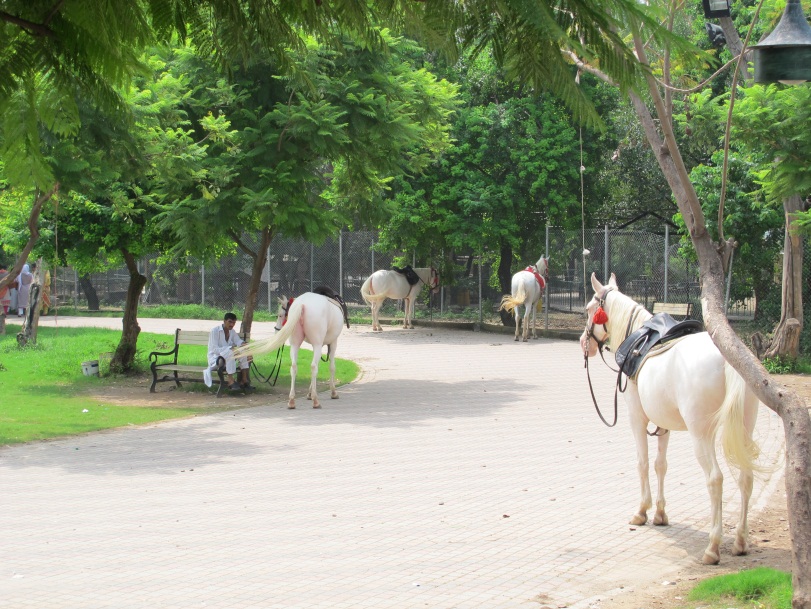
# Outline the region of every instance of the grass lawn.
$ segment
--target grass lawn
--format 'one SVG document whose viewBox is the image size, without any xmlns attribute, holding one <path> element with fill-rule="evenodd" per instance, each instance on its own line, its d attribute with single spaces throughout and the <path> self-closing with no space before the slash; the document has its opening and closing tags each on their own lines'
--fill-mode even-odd
<svg viewBox="0 0 811 609">
<path fill-rule="evenodd" d="M 83 376 L 81 362 L 99 359 L 99 354 L 114 351 L 120 337 L 120 331 L 95 328 L 39 327 L 36 344 L 20 350 L 16 341 L 16 334 L 20 329 L 19 325 L 7 324 L 7 335 L 0 336 L 0 446 L 113 428 L 191 416 L 211 409 L 199 408 L 162 408 L 103 404 L 87 393 L 116 380 L 102 371 L 102 378 Z M 139 336 L 136 363 L 142 373 L 148 371 L 148 354 L 152 351 L 169 351 L 173 345 L 173 336 L 142 332 Z M 182 346 L 178 363 L 201 365 L 206 361 L 206 346 Z M 352 381 L 358 376 L 359 368 L 352 361 L 336 359 L 336 381 L 340 384 Z M 297 386 L 305 387 L 309 382 L 309 362 L 313 353 L 302 349 L 299 354 L 299 371 Z M 285 349 L 277 387 L 289 387 L 289 350 Z M 256 357 L 256 364 L 263 373 L 268 373 L 276 359 L 276 353 Z M 319 368 L 319 379 L 328 379 L 328 363 L 322 362 Z M 204 384 L 183 384 L 191 391 L 208 391 Z M 148 392 L 149 380 L 144 375 L 144 392 Z"/>
</svg>

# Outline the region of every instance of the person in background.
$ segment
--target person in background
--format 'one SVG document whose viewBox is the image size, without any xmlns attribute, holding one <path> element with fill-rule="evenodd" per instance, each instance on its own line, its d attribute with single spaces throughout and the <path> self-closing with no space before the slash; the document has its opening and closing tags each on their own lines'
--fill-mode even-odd
<svg viewBox="0 0 811 609">
<path fill-rule="evenodd" d="M 17 287 L 16 281 L 12 281 L 11 283 L 0 289 L 0 306 L 2 306 L 3 315 L 8 313 L 11 302 L 11 290 Z M 0 264 L 0 281 L 9 274 L 6 265 Z"/>
<path fill-rule="evenodd" d="M 33 283 L 34 275 L 33 273 L 36 269 L 36 264 L 29 265 L 25 263 L 18 279 L 18 292 L 17 299 L 18 317 L 24 317 L 24 316 L 29 305 L 30 291 L 31 284 Z"/>
<path fill-rule="evenodd" d="M 233 349 L 245 343 L 234 329 L 238 317 L 230 311 L 224 315 L 223 323 L 214 327 L 210 332 L 208 347 L 208 361 L 209 367 L 204 376 L 206 385 L 210 387 L 213 382 L 211 375 L 211 369 L 217 367 L 219 358 L 224 358 L 228 385 L 230 391 L 251 391 L 255 388 L 250 385 L 249 372 L 250 357 L 239 358 L 239 383 L 234 379 L 237 369 L 237 361 L 233 354 Z"/>
</svg>

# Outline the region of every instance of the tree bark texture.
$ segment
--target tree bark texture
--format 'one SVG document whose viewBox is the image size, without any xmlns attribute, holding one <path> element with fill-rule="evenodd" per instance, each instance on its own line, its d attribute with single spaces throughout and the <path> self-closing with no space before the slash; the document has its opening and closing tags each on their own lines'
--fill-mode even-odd
<svg viewBox="0 0 811 609">
<path fill-rule="evenodd" d="M 260 242 L 258 247 L 258 251 L 254 252 L 242 245 L 242 249 L 248 253 L 252 258 L 253 262 L 249 287 L 242 319 L 240 331 L 244 333 L 250 333 L 255 309 L 258 299 L 258 294 L 261 283 L 262 275 L 268 256 L 268 251 L 272 238 L 272 231 L 267 227 L 262 229 L 260 236 Z"/>
<path fill-rule="evenodd" d="M 765 358 L 781 358 L 796 359 L 799 354 L 799 340 L 803 325 L 802 280 L 803 254 L 803 241 L 793 224 L 797 212 L 803 211 L 803 201 L 800 195 L 795 195 L 784 200 L 785 222 L 785 230 L 782 281 L 781 318 L 774 331 L 772 342 L 765 354 Z"/>
<path fill-rule="evenodd" d="M 130 274 L 130 278 L 122 323 L 122 335 L 110 364 L 111 371 L 122 373 L 132 371 L 137 348 L 137 340 L 141 330 L 137 320 L 138 306 L 142 290 L 146 284 L 147 278 L 139 272 L 135 258 L 128 250 L 122 250 L 125 262 Z"/>
<path fill-rule="evenodd" d="M 500 249 L 500 260 L 497 272 L 502 293 L 507 294 L 511 294 L 511 287 L 512 277 L 511 268 L 513 253 L 512 247 L 506 243 L 502 243 Z M 504 310 L 499 310 L 499 314 L 503 325 L 507 327 L 515 327 L 516 322 L 513 314 Z"/>
<path fill-rule="evenodd" d="M 92 284 L 89 275 L 86 274 L 79 277 L 79 284 L 85 295 L 88 305 L 88 311 L 100 311 L 100 304 L 97 292 Z"/>
</svg>

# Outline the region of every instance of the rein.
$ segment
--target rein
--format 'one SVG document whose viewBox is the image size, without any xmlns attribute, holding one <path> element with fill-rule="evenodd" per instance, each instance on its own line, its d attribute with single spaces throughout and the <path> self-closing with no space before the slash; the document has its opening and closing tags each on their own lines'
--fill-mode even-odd
<svg viewBox="0 0 811 609">
<path fill-rule="evenodd" d="M 622 384 L 623 366 L 619 366 L 616 370 L 604 359 L 603 348 L 610 335 L 606 326 L 608 318 L 603 308 L 607 295 L 613 289 L 609 285 L 598 299 L 598 309 L 592 317 L 592 324 L 586 326 L 587 345 L 584 355 L 584 368 L 586 369 L 591 397 L 597 413 L 602 422 L 608 427 L 612 427 L 616 425 L 618 418 L 618 393 L 624 393 L 627 388 L 628 378 L 627 373 L 625 385 Z M 608 368 L 617 374 L 617 380 L 615 386 L 613 423 L 609 423 L 602 415 L 594 393 L 589 369 L 588 342 L 593 339 L 597 343 L 600 356 Z M 628 321 L 623 341 L 630 335 L 632 327 L 640 312 L 644 310 L 641 305 L 636 304 L 635 309 Z M 602 325 L 605 333 L 603 340 L 599 340 L 594 334 L 594 325 Z M 648 436 L 657 437 L 669 432 L 658 427 L 652 432 L 646 432 Z M 605 319 L 595 321 L 601 311 Z M 606 350 L 611 351 L 607 346 Z"/>
</svg>

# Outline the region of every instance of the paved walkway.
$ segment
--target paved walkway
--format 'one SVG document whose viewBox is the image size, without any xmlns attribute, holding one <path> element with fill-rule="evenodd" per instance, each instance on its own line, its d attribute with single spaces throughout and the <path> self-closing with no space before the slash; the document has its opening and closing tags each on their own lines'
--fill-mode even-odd
<svg viewBox="0 0 811 609">
<path fill-rule="evenodd" d="M 700 557 L 707 540 L 708 496 L 687 435 L 673 434 L 667 487 L 671 527 L 630 527 L 627 522 L 639 503 L 635 453 L 623 407 L 617 429 L 606 429 L 594 413 L 576 342 L 544 339 L 525 344 L 512 342 L 512 336 L 421 327 L 409 332 L 395 327 L 377 335 L 366 326 L 344 331 L 338 353 L 363 365 L 362 379 L 340 389 L 340 401 L 323 394 L 323 409 L 314 411 L 304 399 L 293 412 L 280 403 L 140 427 L 0 449 L 0 607 L 42 609 L 152 608 L 375 609 L 536 609 L 542 606 L 584 608 L 622 586 L 659 585 L 687 562 Z M 782 454 L 782 426 L 776 415 L 761 407 L 758 434 L 765 454 L 773 461 Z M 614 377 L 601 365 L 593 365 L 593 378 L 603 405 L 610 407 Z M 772 493 L 780 471 L 770 480 L 756 480 L 751 514 L 756 514 Z M 725 521 L 732 526 L 737 508 L 736 485 L 727 476 Z M 171 320 L 141 320 L 144 331 L 172 331 L 179 323 Z M 727 537 L 721 561 L 745 565 L 751 559 L 730 557 Z M 183 322 L 183 327 L 208 329 L 211 321 Z M 255 338 L 269 334 L 270 324 L 255 324 Z M 120 320 L 91 320 L 118 328 Z"/>
</svg>

